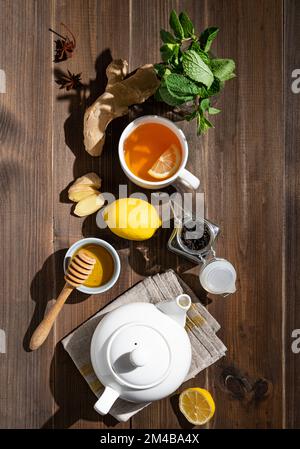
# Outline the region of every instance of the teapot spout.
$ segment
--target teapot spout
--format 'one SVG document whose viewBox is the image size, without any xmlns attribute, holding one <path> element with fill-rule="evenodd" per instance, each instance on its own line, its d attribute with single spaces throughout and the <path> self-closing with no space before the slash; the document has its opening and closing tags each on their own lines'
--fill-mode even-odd
<svg viewBox="0 0 300 449">
<path fill-rule="evenodd" d="M 175 320 L 180 326 L 184 327 L 186 322 L 186 314 L 189 309 L 191 305 L 191 299 L 189 295 L 185 294 L 181 294 L 171 301 L 162 302 L 156 305 L 159 310 L 167 315 L 171 318 Z"/>
</svg>

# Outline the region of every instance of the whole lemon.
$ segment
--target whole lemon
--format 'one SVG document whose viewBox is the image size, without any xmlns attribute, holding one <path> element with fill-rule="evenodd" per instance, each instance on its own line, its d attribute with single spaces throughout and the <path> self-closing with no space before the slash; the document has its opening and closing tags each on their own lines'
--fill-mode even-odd
<svg viewBox="0 0 300 449">
<path fill-rule="evenodd" d="M 103 215 L 104 220 L 112 232 L 125 239 L 141 241 L 142 240 L 146 240 L 152 237 L 157 229 L 161 226 L 161 221 L 155 207 L 146 201 L 136 198 L 121 198 L 108 205 L 104 210 Z"/>
</svg>

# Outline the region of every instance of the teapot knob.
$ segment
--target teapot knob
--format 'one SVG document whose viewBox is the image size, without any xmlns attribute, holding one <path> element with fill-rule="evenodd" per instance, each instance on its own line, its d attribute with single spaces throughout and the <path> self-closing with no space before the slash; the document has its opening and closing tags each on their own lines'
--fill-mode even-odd
<svg viewBox="0 0 300 449">
<path fill-rule="evenodd" d="M 136 367 L 141 367 L 146 365 L 148 357 L 147 356 L 146 351 L 141 348 L 135 348 L 130 354 L 130 362 Z"/>
</svg>

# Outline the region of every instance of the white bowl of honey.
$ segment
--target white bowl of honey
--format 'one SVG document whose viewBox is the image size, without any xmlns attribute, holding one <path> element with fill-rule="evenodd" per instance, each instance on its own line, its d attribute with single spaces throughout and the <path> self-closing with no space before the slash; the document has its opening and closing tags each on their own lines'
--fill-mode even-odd
<svg viewBox="0 0 300 449">
<path fill-rule="evenodd" d="M 91 237 L 82 239 L 74 243 L 68 250 L 64 259 L 64 270 L 65 273 L 70 261 L 77 253 L 80 249 L 84 248 L 96 261 L 93 271 L 88 277 L 84 283 L 84 284 L 77 288 L 78 291 L 88 294 L 96 294 L 103 293 L 113 287 L 119 278 L 121 266 L 119 255 L 112 245 L 101 239 Z"/>
</svg>

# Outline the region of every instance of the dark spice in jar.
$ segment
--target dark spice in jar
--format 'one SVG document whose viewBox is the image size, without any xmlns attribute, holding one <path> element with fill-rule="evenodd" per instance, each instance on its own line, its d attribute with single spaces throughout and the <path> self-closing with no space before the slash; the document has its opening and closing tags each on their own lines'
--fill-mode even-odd
<svg viewBox="0 0 300 449">
<path fill-rule="evenodd" d="M 207 247 L 210 241 L 210 233 L 209 228 L 206 223 L 204 223 L 203 234 L 198 238 L 197 239 L 197 234 L 195 232 L 196 230 L 196 224 L 192 227 L 188 227 L 187 225 L 184 225 L 182 229 L 181 239 L 184 246 L 188 248 L 190 250 L 196 251 L 200 251 Z M 195 233 L 193 237 L 195 238 L 190 238 L 191 234 L 192 234 Z"/>
</svg>

